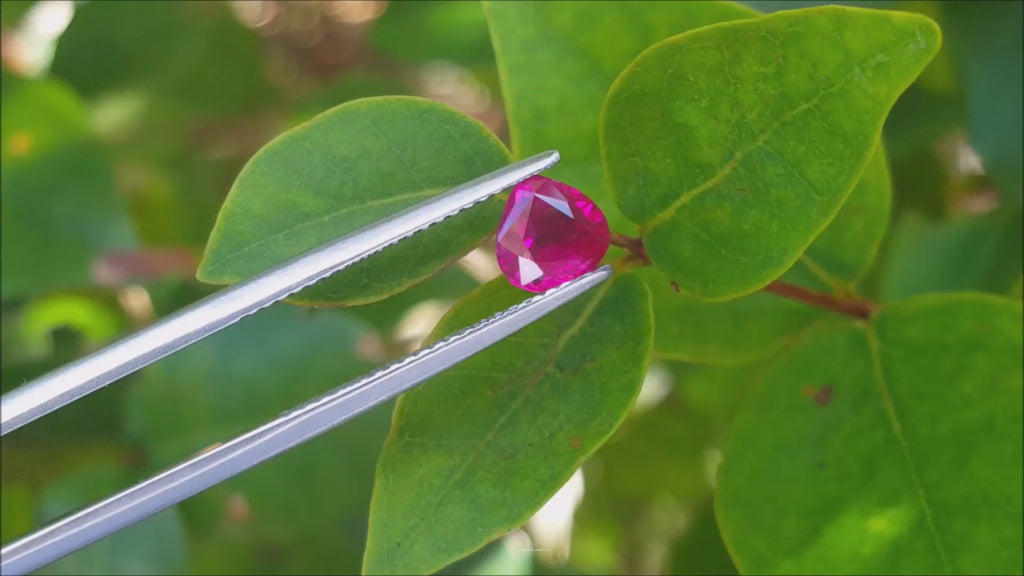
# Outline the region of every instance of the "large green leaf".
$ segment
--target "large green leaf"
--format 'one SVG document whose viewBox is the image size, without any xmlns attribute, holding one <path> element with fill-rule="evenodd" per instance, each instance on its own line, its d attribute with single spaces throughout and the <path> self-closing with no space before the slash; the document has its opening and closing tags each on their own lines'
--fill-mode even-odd
<svg viewBox="0 0 1024 576">
<path fill-rule="evenodd" d="M 508 154 L 501 143 L 480 124 L 440 104 L 417 98 L 396 96 L 363 99 L 341 105 L 275 139 L 254 156 L 239 175 L 220 212 L 198 272 L 199 279 L 211 283 L 232 283 L 267 269 L 331 239 L 339 237 L 508 163 Z M 412 286 L 472 249 L 496 228 L 503 201 L 494 198 L 445 221 L 302 292 L 292 300 L 302 303 L 353 305 L 375 301 Z"/>
<path fill-rule="evenodd" d="M 836 215 L 867 164 L 890 106 L 934 55 L 939 45 L 939 29 L 927 18 L 910 14 L 839 7 L 827 7 L 782 12 L 756 19 L 717 24 L 672 37 L 649 48 L 624 71 L 610 91 L 603 112 L 601 140 L 606 174 L 622 211 L 641 227 L 652 262 L 675 277 L 680 290 L 708 300 L 725 300 L 757 290 L 786 271 Z"/>
<path fill-rule="evenodd" d="M 716 508 L 725 539 L 741 573 L 1019 573 L 1021 569 L 1022 394 L 1022 305 L 1002 297 L 962 294 L 922 297 L 890 305 L 870 324 L 843 323 L 820 329 L 767 367 L 754 394 L 738 416 L 719 473 Z"/>
<path fill-rule="evenodd" d="M 104 251 L 132 246 L 135 240 L 127 212 L 117 197 L 111 167 L 103 151 L 91 138 L 86 111 L 77 96 L 61 82 L 51 79 L 21 79 L 5 72 L 3 76 L 2 107 L 2 204 L 0 230 L 2 234 L 2 283 L 0 289 L 4 300 L 36 293 L 92 284 L 92 260 Z"/>
<path fill-rule="evenodd" d="M 723 364 L 749 362 L 771 354 L 814 324 L 832 317 L 832 313 L 766 293 L 760 292 L 723 302 L 708 302 L 674 290 L 679 283 L 660 269 L 646 268 L 639 272 L 650 288 L 656 317 L 654 352 L 656 356 L 699 363 Z M 891 188 L 883 150 L 880 145 L 858 183 L 837 216 L 783 277 L 783 281 L 844 297 L 856 292 L 856 283 L 871 265 L 888 225 L 891 194 Z"/>
<path fill-rule="evenodd" d="M 139 382 L 129 389 L 127 427 L 134 438 L 141 441 L 154 468 L 162 468 L 216 443 L 225 441 L 367 371 L 372 367 L 355 354 L 359 341 L 371 334 L 366 325 L 348 313 L 332 310 L 308 311 L 279 303 L 143 371 Z M 237 548 L 239 555 L 201 554 L 197 571 L 244 573 L 270 570 L 283 573 L 350 573 L 359 569 L 376 458 L 389 427 L 389 406 L 383 406 L 185 502 L 182 506 L 192 533 L 212 547 Z"/>
<path fill-rule="evenodd" d="M 623 232 L 635 227 L 618 211 L 605 189 L 598 139 L 598 121 L 605 96 L 618 74 L 647 47 L 672 35 L 705 25 L 758 15 L 753 10 L 728 2 L 675 1 L 631 2 L 552 2 L 515 1 L 484 3 L 498 63 L 513 153 L 520 158 L 551 149 L 558 149 L 563 160 L 547 173 L 578 187 L 598 203 L 609 218 L 611 229 Z"/>
<path fill-rule="evenodd" d="M 363 569 L 367 573 L 431 573 L 522 523 L 562 486 L 590 453 L 602 444 L 624 418 L 642 382 L 650 347 L 652 323 L 648 293 L 638 278 L 628 275 L 619 277 L 439 376 L 398 400 L 392 429 L 379 462 L 370 517 L 370 532 Z M 448 334 L 528 297 L 503 279 L 495 279 L 460 302 L 435 330 L 434 338 Z"/>
</svg>

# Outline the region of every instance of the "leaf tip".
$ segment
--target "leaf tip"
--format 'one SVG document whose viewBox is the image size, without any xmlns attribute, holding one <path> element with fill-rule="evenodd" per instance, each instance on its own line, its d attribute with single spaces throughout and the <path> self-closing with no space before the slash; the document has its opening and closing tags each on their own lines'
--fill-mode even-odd
<svg viewBox="0 0 1024 576">
<path fill-rule="evenodd" d="M 938 51 L 942 43 L 942 32 L 939 24 L 929 17 L 922 14 L 912 13 L 904 13 L 905 17 L 914 24 L 918 46 L 922 51 L 927 52 L 930 56 L 934 56 Z"/>
</svg>

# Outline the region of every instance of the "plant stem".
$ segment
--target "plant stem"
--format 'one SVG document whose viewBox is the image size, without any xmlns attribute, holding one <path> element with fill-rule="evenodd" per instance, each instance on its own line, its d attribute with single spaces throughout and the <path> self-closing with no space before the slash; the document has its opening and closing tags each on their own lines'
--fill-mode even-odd
<svg viewBox="0 0 1024 576">
<path fill-rule="evenodd" d="M 779 281 L 773 281 L 762 289 L 765 291 L 786 298 L 849 316 L 854 318 L 868 320 L 877 309 L 878 305 L 872 302 L 861 300 L 838 298 L 830 295 L 812 291 L 795 285 Z"/>
<path fill-rule="evenodd" d="M 610 235 L 610 244 L 626 250 L 630 253 L 630 259 L 638 262 L 640 266 L 647 266 L 652 264 L 647 254 L 642 238 L 634 238 L 613 232 Z"/>
<path fill-rule="evenodd" d="M 779 281 L 773 281 L 762 289 L 767 292 L 812 306 L 828 310 L 855 318 L 867 320 L 880 308 L 876 303 L 858 299 L 842 298 L 831 295 L 813 291 L 791 284 Z M 627 256 L 616 262 L 616 269 L 628 270 L 632 268 L 651 265 L 651 261 L 646 251 L 642 238 L 634 238 L 611 232 L 610 243 L 629 252 Z"/>
</svg>

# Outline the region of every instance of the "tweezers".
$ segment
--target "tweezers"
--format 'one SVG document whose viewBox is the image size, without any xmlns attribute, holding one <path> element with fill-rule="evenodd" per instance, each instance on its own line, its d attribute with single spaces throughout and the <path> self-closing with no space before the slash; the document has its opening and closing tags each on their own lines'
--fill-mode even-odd
<svg viewBox="0 0 1024 576">
<path fill-rule="evenodd" d="M 0 550 L 0 574 L 26 574 L 196 494 L 327 431 L 427 380 L 521 329 L 605 281 L 613 272 L 605 266 L 507 309 L 362 378 L 332 390 L 251 431 L 190 458 L 165 471 L 15 541 Z M 305 253 L 256 276 L 222 290 L 111 345 L 15 389 L 0 398 L 0 435 L 4 435 L 288 296 L 554 165 L 559 159 L 558 151 L 550 151 L 502 168 Z"/>
</svg>

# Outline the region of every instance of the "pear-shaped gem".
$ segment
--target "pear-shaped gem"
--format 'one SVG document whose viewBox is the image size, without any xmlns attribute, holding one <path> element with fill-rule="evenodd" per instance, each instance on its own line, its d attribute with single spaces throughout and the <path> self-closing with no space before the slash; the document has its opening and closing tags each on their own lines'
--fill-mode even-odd
<svg viewBox="0 0 1024 576">
<path fill-rule="evenodd" d="M 606 218 L 593 201 L 578 190 L 564 183 L 541 176 L 534 176 L 516 185 L 507 202 L 500 222 L 496 240 L 496 254 L 500 269 L 513 285 L 534 292 L 542 292 L 596 269 L 609 247 L 609 231 Z"/>
</svg>

